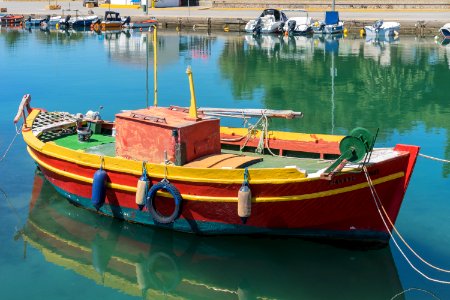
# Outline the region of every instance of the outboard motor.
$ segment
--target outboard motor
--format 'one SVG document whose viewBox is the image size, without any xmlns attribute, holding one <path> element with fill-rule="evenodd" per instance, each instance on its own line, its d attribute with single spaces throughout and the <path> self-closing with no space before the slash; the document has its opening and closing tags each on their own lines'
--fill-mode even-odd
<svg viewBox="0 0 450 300">
<path fill-rule="evenodd" d="M 262 30 L 262 23 L 261 25 L 262 21 L 261 18 L 258 18 L 256 21 L 255 27 L 253 29 L 253 34 L 256 35 L 260 35 Z"/>
<path fill-rule="evenodd" d="M 130 24 L 131 19 L 130 16 L 127 16 L 123 22 L 122 21 L 122 25 L 125 25 Z"/>
<path fill-rule="evenodd" d="M 383 21 L 382 20 L 378 20 L 378 22 L 377 20 L 373 26 L 377 32 L 379 29 L 380 29 L 383 24 Z"/>
<path fill-rule="evenodd" d="M 70 15 L 67 15 L 64 20 L 64 21 L 61 22 L 60 20 L 60 28 L 63 29 L 68 29 L 69 27 L 69 21 L 71 17 Z"/>
<path fill-rule="evenodd" d="M 281 33 L 285 30 L 283 30 L 285 23 L 283 22 L 281 22 L 278 27 L 277 29 L 279 33 Z"/>
<path fill-rule="evenodd" d="M 296 21 L 294 20 L 289 20 L 288 23 L 288 31 L 291 35 L 295 30 L 296 26 Z"/>
<path fill-rule="evenodd" d="M 43 22 L 40 23 L 40 28 L 43 30 L 47 30 L 48 28 L 48 24 L 50 20 L 51 16 L 49 15 L 47 15 L 45 19 L 41 21 Z"/>
</svg>

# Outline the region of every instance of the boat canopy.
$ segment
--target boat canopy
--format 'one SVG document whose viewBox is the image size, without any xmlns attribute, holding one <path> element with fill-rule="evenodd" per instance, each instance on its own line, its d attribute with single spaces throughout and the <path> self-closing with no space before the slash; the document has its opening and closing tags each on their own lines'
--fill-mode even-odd
<svg viewBox="0 0 450 300">
<path fill-rule="evenodd" d="M 260 16 L 261 18 L 263 17 L 270 16 L 274 16 L 276 22 L 277 21 L 285 21 L 287 20 L 287 16 L 282 12 L 276 9 L 265 9 Z"/>
<path fill-rule="evenodd" d="M 120 13 L 112 11 L 105 11 L 105 21 L 121 21 L 120 14 Z"/>
<path fill-rule="evenodd" d="M 331 25 L 339 23 L 339 15 L 338 11 L 326 11 L 325 18 L 325 25 Z"/>
</svg>

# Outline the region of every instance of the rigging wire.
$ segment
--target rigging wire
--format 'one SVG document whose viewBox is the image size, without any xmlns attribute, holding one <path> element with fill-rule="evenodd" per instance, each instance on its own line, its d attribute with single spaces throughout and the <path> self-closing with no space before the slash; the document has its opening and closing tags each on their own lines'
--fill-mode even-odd
<svg viewBox="0 0 450 300">
<path fill-rule="evenodd" d="M 390 230 L 388 224 L 383 216 L 382 209 L 386 215 L 386 220 L 387 218 L 397 234 L 399 234 L 398 230 L 395 229 L 395 227 L 386 212 L 376 191 L 372 181 L 369 176 L 368 171 L 366 165 L 363 168 L 371 192 L 378 212 L 384 225 L 392 240 L 395 245 L 399 251 L 406 261 L 411 267 L 414 270 L 423 277 L 428 280 L 434 282 L 444 284 L 450 284 L 450 281 L 446 281 L 433 278 L 425 274 L 416 267 L 409 259 L 401 248 L 394 236 Z M 443 272 L 450 272 L 449 270 L 442 269 L 434 266 L 428 263 L 427 265 Z M 413 251 L 413 253 L 421 260 L 424 262 L 426 261 Z M 400 239 L 405 243 L 404 239 Z M 407 248 L 411 249 L 410 247 Z"/>
</svg>

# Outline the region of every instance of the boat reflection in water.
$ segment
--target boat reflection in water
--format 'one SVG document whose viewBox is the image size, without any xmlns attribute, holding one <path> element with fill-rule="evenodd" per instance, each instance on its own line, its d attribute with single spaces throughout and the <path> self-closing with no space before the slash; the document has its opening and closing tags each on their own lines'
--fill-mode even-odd
<svg viewBox="0 0 450 300">
<path fill-rule="evenodd" d="M 43 253 L 47 261 L 66 268 L 93 280 L 98 284 L 113 288 L 130 295 L 151 299 L 162 296 L 169 296 L 192 299 L 201 296 L 206 299 L 246 299 L 267 298 L 328 299 L 364 299 L 368 294 L 373 299 L 389 299 L 402 289 L 389 247 L 364 251 L 339 248 L 330 245 L 314 243 L 298 239 L 233 237 L 204 237 L 151 228 L 119 221 L 77 208 L 61 197 L 41 175 L 36 174 L 28 221 L 23 235 L 26 242 Z"/>
</svg>

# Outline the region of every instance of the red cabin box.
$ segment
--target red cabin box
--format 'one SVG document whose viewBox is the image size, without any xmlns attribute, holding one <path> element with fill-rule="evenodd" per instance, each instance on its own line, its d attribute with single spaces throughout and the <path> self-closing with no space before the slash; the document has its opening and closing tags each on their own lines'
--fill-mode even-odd
<svg viewBox="0 0 450 300">
<path fill-rule="evenodd" d="M 220 136 L 220 120 L 215 118 L 205 117 L 194 120 L 186 112 L 170 108 L 150 107 L 151 108 L 120 113 L 116 115 L 115 127 L 116 131 L 116 154 L 122 157 L 154 163 L 162 163 L 166 158 L 177 165 L 182 165 L 205 155 L 218 154 L 221 152 Z"/>
</svg>

